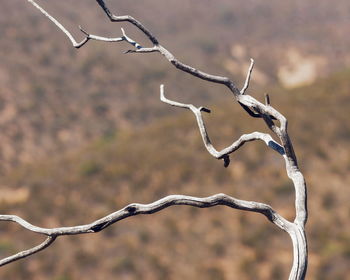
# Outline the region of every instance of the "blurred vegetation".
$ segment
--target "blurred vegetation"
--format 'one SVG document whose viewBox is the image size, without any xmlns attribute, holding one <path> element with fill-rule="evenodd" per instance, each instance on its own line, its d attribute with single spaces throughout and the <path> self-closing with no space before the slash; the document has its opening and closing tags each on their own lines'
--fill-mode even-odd
<svg viewBox="0 0 350 280">
<path fill-rule="evenodd" d="M 279 156 L 261 143 L 249 143 L 233 155 L 230 167 L 225 169 L 222 162 L 211 158 L 204 148 L 193 116 L 190 112 L 170 107 L 159 101 L 159 83 L 165 83 L 168 98 L 211 108 L 213 113 L 205 116 L 209 133 L 216 147 L 221 148 L 230 144 L 243 133 L 267 130 L 261 121 L 249 118 L 224 88 L 198 80 L 178 71 L 158 55 L 124 56 L 120 54 L 130 46 L 92 42 L 78 51 L 74 50 L 62 33 L 27 3 L 15 1 L 3 1 L 0 13 L 0 142 L 0 213 L 17 214 L 37 225 L 45 227 L 67 226 L 87 223 L 133 202 L 147 203 L 169 194 L 182 194 L 206 196 L 221 192 L 240 198 L 269 203 L 286 218 L 294 219 L 294 193 Z M 350 127 L 349 120 L 350 99 L 349 40 L 349 0 L 339 0 L 336 5 L 329 0 L 287 1 L 272 0 L 267 2 L 236 0 L 205 1 L 205 5 L 198 5 L 197 1 L 149 0 L 132 5 L 127 1 L 110 1 L 111 9 L 121 14 L 131 14 L 145 23 L 174 54 L 183 61 L 211 73 L 232 76 L 239 86 L 243 83 L 250 57 L 254 57 L 256 64 L 250 91 L 258 100 L 263 100 L 263 93 L 269 92 L 273 105 L 289 119 L 289 127 L 302 170 L 308 182 L 310 218 L 307 227 L 310 250 L 308 279 L 349 279 L 348 266 L 350 260 L 349 151 Z M 292 262 L 291 245 L 288 237 L 259 215 L 236 211 L 222 207 L 203 209 L 173 207 L 155 215 L 135 217 L 121 222 L 95 235 L 63 237 L 50 248 L 34 256 L 0 269 L 0 279 L 52 279 L 57 280 L 98 279 L 286 279 Z M 79 38 L 78 25 L 97 35 L 119 36 L 120 25 L 109 23 L 93 1 L 69 0 L 61 1 L 39 1 Z M 287 53 L 289 46 L 305 57 L 315 56 L 322 61 L 316 72 L 321 77 L 314 84 L 287 90 L 279 86 L 279 68 L 288 65 Z M 41 237 L 28 233 L 15 224 L 0 224 L 0 253 L 3 257 L 41 242 Z M 129 25 L 121 25 L 144 46 L 149 43 Z"/>
<path fill-rule="evenodd" d="M 132 130 L 121 130 L 93 142 L 79 151 L 63 154 L 28 165 L 23 165 L 3 179 L 7 186 L 24 186 L 30 190 L 31 195 L 27 201 L 18 205 L 3 207 L 3 212 L 18 214 L 38 225 L 54 226 L 86 223 L 133 202 L 147 203 L 169 194 L 177 193 L 200 196 L 223 192 L 240 198 L 268 202 L 288 219 L 293 219 L 293 189 L 287 178 L 279 155 L 260 143 L 249 143 L 233 156 L 231 166 L 225 170 L 222 162 L 214 159 L 205 151 L 193 115 L 185 110 L 179 116 L 165 118 L 144 127 Z M 124 279 L 173 279 L 181 277 L 211 279 L 232 279 L 232 274 L 241 279 L 283 279 L 287 277 L 291 263 L 291 245 L 287 236 L 258 215 L 234 211 L 221 207 L 202 210 L 183 207 L 174 207 L 151 216 L 136 217 L 113 226 L 97 235 L 64 238 L 48 250 L 27 260 L 5 267 L 0 273 L 4 277 L 20 278 L 22 272 L 31 275 L 28 279 L 37 279 L 38 275 L 57 275 L 56 279 L 77 279 L 83 277 L 98 279 L 106 279 L 118 276 Z M 350 252 L 348 188 L 349 178 L 349 143 L 350 127 L 346 120 L 350 103 L 350 71 L 346 70 L 309 86 L 288 91 L 277 88 L 269 90 L 273 105 L 289 118 L 291 135 L 309 186 L 309 199 L 310 217 L 307 229 L 310 242 L 309 279 L 346 279 Z M 211 105 L 212 114 L 206 116 L 209 132 L 217 146 L 228 145 L 242 133 L 257 130 L 266 130 L 259 120 L 250 120 L 235 103 L 229 104 Z M 1 242 L 1 251 L 8 253 L 14 241 L 20 239 L 25 245 L 26 235 L 18 237 L 14 230 L 12 243 Z M 21 268 L 14 271 L 13 266 Z"/>
<path fill-rule="evenodd" d="M 162 57 L 156 54 L 136 56 L 121 54 L 128 47 L 125 43 L 113 44 L 90 42 L 78 51 L 73 48 L 66 37 L 52 24 L 28 3 L 16 0 L 3 3 L 0 12 L 0 124 L 0 129 L 5 132 L 0 135 L 0 174 L 4 174 L 14 166 L 50 156 L 56 152 L 69 152 L 120 128 L 140 127 L 170 113 L 157 99 L 159 83 L 164 83 L 173 95 L 187 102 L 211 103 L 223 98 L 222 89 L 174 70 Z M 291 50 L 298 54 L 299 64 L 310 63 L 316 74 L 325 76 L 349 65 L 350 57 L 348 52 L 350 41 L 348 34 L 349 19 L 348 15 L 349 5 L 348 0 L 338 0 L 336 5 L 327 0 L 287 1 L 272 0 L 262 4 L 257 1 L 229 0 L 207 1 L 205 5 L 200 5 L 194 0 L 181 4 L 176 0 L 151 0 L 134 4 L 127 1 L 110 1 L 111 9 L 123 13 L 130 13 L 141 20 L 158 36 L 160 41 L 181 60 L 202 70 L 232 77 L 238 85 L 243 83 L 250 56 L 256 60 L 253 88 L 258 89 L 279 81 L 280 67 L 294 68 L 288 58 Z M 38 1 L 56 17 L 78 38 L 83 38 L 77 27 L 81 25 L 91 33 L 108 36 L 120 36 L 120 26 L 125 28 L 130 36 L 136 39 L 143 45 L 150 45 L 143 36 L 128 24 L 110 24 L 95 2 L 82 0 Z"/>
</svg>

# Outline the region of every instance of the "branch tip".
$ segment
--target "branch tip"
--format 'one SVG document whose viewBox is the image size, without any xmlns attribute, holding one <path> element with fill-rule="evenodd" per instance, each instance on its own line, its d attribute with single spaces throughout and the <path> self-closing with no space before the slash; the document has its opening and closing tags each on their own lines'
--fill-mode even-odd
<svg viewBox="0 0 350 280">
<path fill-rule="evenodd" d="M 252 72 L 254 65 L 254 59 L 252 58 L 250 58 L 251 63 L 250 64 L 247 74 L 244 86 L 240 92 L 242 96 L 243 95 L 244 95 L 246 90 L 248 89 L 251 77 Z"/>
<path fill-rule="evenodd" d="M 82 33 L 83 33 L 88 37 L 91 35 L 86 31 L 83 29 L 81 25 L 78 26 L 78 27 Z"/>
</svg>

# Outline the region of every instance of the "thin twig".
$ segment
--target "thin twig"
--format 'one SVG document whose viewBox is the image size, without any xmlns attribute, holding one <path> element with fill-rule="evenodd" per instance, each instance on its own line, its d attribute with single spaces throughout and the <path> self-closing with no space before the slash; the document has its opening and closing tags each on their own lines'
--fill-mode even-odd
<svg viewBox="0 0 350 280">
<path fill-rule="evenodd" d="M 57 236 L 52 235 L 52 236 L 47 237 L 47 239 L 42 243 L 32 248 L 18 253 L 0 260 L 0 266 L 3 266 L 10 263 L 30 256 L 43 250 L 48 247 L 55 241 L 56 237 Z"/>
<path fill-rule="evenodd" d="M 242 95 L 246 93 L 244 92 L 248 89 L 251 77 L 252 72 L 254 65 L 254 61 L 251 57 L 250 61 L 251 60 L 250 66 L 248 70 L 244 86 L 241 91 L 240 91 Z"/>
<path fill-rule="evenodd" d="M 30 3 L 35 7 L 50 20 L 68 37 L 72 44 L 75 48 L 79 48 L 83 46 L 84 44 L 88 42 L 89 38 L 88 37 L 84 38 L 81 42 L 77 42 L 69 31 L 58 21 L 45 10 L 34 1 L 32 0 L 26 0 Z"/>
</svg>

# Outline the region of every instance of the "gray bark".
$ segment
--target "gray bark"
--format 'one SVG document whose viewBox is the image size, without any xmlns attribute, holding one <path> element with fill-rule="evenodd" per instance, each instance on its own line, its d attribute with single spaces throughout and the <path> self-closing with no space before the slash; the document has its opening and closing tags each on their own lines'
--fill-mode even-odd
<svg viewBox="0 0 350 280">
<path fill-rule="evenodd" d="M 267 204 L 237 199 L 224 194 L 217 194 L 204 198 L 176 195 L 168 196 L 149 204 L 138 204 L 134 203 L 89 224 L 70 227 L 64 227 L 48 229 L 35 226 L 17 216 L 9 215 L 0 215 L 0 221 L 9 221 L 17 223 L 26 229 L 33 232 L 46 236 L 47 238 L 44 242 L 37 246 L 4 259 L 0 260 L 0 266 L 7 264 L 36 253 L 50 246 L 59 236 L 85 234 L 98 232 L 119 221 L 130 217 L 142 214 L 152 214 L 174 205 L 185 205 L 203 208 L 224 205 L 235 209 L 260 213 L 276 226 L 289 234 L 293 245 L 293 262 L 289 280 L 298 280 L 305 279 L 308 259 L 307 241 L 305 231 L 305 225 L 307 221 L 307 192 L 305 180 L 299 169 L 297 160 L 287 128 L 287 119 L 270 104 L 270 98 L 266 95 L 266 105 L 260 102 L 251 96 L 246 94 L 254 64 L 253 59 L 248 71 L 246 80 L 243 88 L 239 90 L 233 81 L 226 77 L 214 75 L 204 72 L 183 63 L 159 43 L 158 39 L 139 21 L 128 15 L 116 16 L 108 8 L 104 0 L 96 0 L 111 22 L 129 22 L 143 32 L 152 44 L 152 47 L 143 47 L 128 36 L 122 28 L 120 37 L 110 38 L 90 34 L 81 28 L 86 37 L 81 42 L 77 42 L 68 30 L 33 0 L 27 0 L 57 26 L 69 39 L 75 48 L 80 48 L 90 40 L 95 40 L 109 42 L 127 42 L 135 48 L 125 53 L 144 53 L 159 52 L 176 68 L 200 79 L 226 86 L 235 99 L 250 116 L 263 119 L 271 132 L 278 140 L 274 140 L 270 134 L 255 132 L 242 135 L 229 146 L 218 152 L 211 142 L 202 117 L 202 112 L 210 113 L 209 109 L 166 99 L 164 92 L 164 85 L 161 86 L 161 101 L 173 106 L 188 109 L 194 114 L 204 144 L 208 152 L 215 158 L 223 161 L 226 168 L 229 164 L 231 154 L 240 148 L 246 143 L 258 140 L 263 142 L 273 150 L 277 152 L 284 158 L 286 173 L 293 183 L 295 191 L 295 219 L 292 223 L 280 215 Z"/>
</svg>

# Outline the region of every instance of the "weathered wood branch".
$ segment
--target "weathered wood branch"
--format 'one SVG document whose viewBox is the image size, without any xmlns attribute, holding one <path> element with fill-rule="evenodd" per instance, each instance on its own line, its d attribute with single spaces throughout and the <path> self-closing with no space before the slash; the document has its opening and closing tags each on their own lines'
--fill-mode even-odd
<svg viewBox="0 0 350 280">
<path fill-rule="evenodd" d="M 103 0 L 96 0 L 97 2 L 102 8 L 108 17 L 112 22 L 129 22 L 134 25 L 145 34 L 154 45 L 158 45 L 158 41 L 154 35 L 140 22 L 132 17 L 128 15 L 122 16 L 117 16 L 113 14 L 112 13 L 108 8 Z"/>
<path fill-rule="evenodd" d="M 200 198 L 177 195 L 166 197 L 150 204 L 132 204 L 118 211 L 87 225 L 49 229 L 37 227 L 16 216 L 6 215 L 0 215 L 0 221 L 13 221 L 31 231 L 48 236 L 47 240 L 38 246 L 0 261 L 0 266 L 38 252 L 51 245 L 58 236 L 97 232 L 122 219 L 140 214 L 151 214 L 173 205 L 187 205 L 197 207 L 210 207 L 218 205 L 225 205 L 236 209 L 261 213 L 277 226 L 285 231 L 290 235 L 293 245 L 293 264 L 289 278 L 291 280 L 300 280 L 305 278 L 307 267 L 307 243 L 305 229 L 308 214 L 307 209 L 307 196 L 305 179 L 299 169 L 296 155 L 287 128 L 288 124 L 287 119 L 270 104 L 270 98 L 266 97 L 265 105 L 246 93 L 250 81 L 253 68 L 253 60 L 251 62 L 243 88 L 239 90 L 233 81 L 226 77 L 210 74 L 197 69 L 178 60 L 175 56 L 159 43 L 158 39 L 138 20 L 128 15 L 116 16 L 108 8 L 104 0 L 96 0 L 111 22 L 129 22 L 142 31 L 154 46 L 148 47 L 143 47 L 127 35 L 122 28 L 122 36 L 114 38 L 109 38 L 90 34 L 81 28 L 85 36 L 81 42 L 77 42 L 68 30 L 34 1 L 27 0 L 57 26 L 69 39 L 75 48 L 79 48 L 91 40 L 110 42 L 126 42 L 132 45 L 135 49 L 126 51 L 126 53 L 144 53 L 159 52 L 176 68 L 193 76 L 207 81 L 224 85 L 228 88 L 238 103 L 251 117 L 263 119 L 269 129 L 279 138 L 279 142 L 273 140 L 269 134 L 258 132 L 243 135 L 236 141 L 225 149 L 218 151 L 212 145 L 202 117 L 201 112 L 211 112 L 207 109 L 169 100 L 164 95 L 163 88 L 161 88 L 161 100 L 171 105 L 191 110 L 194 114 L 205 146 L 209 153 L 216 158 L 224 160 L 226 167 L 229 163 L 229 154 L 237 150 L 246 142 L 258 140 L 264 141 L 269 147 L 276 151 L 284 158 L 287 175 L 292 180 L 295 190 L 295 222 L 289 222 L 279 215 L 269 206 L 263 203 L 243 201 L 221 194 L 214 195 L 206 198 Z"/>
<path fill-rule="evenodd" d="M 89 224 L 69 227 L 62 227 L 49 229 L 36 226 L 17 216 L 13 215 L 0 215 L 0 221 L 9 221 L 14 222 L 26 229 L 32 232 L 47 236 L 49 237 L 40 245 L 1 260 L 0 261 L 0 266 L 4 265 L 29 256 L 42 250 L 50 246 L 59 236 L 71 235 L 86 234 L 99 232 L 117 222 L 130 217 L 143 214 L 152 214 L 174 205 L 184 205 L 202 208 L 208 208 L 221 205 L 241 210 L 259 213 L 265 216 L 268 220 L 276 225 L 281 229 L 288 232 L 288 230 L 291 226 L 291 223 L 278 214 L 271 206 L 263 203 L 241 200 L 235 198 L 224 194 L 217 194 L 215 195 L 203 198 L 181 195 L 172 195 L 168 196 L 149 204 L 143 204 L 133 203 L 125 207 L 120 210 L 108 215 Z"/>
<path fill-rule="evenodd" d="M 269 134 L 258 132 L 254 132 L 249 134 L 245 134 L 241 136 L 238 140 L 234 142 L 229 146 L 225 148 L 218 152 L 212 144 L 207 131 L 204 121 L 202 117 L 202 111 L 210 112 L 208 109 L 201 107 L 198 108 L 191 104 L 185 104 L 173 101 L 166 98 L 164 94 L 164 85 L 161 85 L 160 90 L 160 98 L 163 102 L 173 106 L 188 109 L 192 111 L 196 118 L 199 130 L 202 137 L 203 142 L 208 152 L 214 157 L 218 159 L 225 159 L 225 163 L 228 159 L 229 155 L 237 150 L 247 142 L 258 140 L 264 141 L 266 145 L 279 153 L 280 155 L 285 155 L 284 148 L 272 138 Z M 227 167 L 227 165 L 224 166 Z"/>
<path fill-rule="evenodd" d="M 48 236 L 44 242 L 30 249 L 22 251 L 18 253 L 0 260 L 0 266 L 2 266 L 13 262 L 30 256 L 43 250 L 50 246 L 56 239 L 56 236 L 54 235 L 50 235 L 52 236 Z M 16 221 L 15 219 L 12 221 Z M 0 221 L 2 221 L 1 218 Z M 3 220 L 6 221 L 6 220 L 7 219 Z"/>
<path fill-rule="evenodd" d="M 244 86 L 243 87 L 240 92 L 242 95 L 246 93 L 244 92 L 248 89 L 251 77 L 252 72 L 254 67 L 254 61 L 251 57 L 251 63 L 249 68 L 247 74 Z"/>
<path fill-rule="evenodd" d="M 81 47 L 88 42 L 89 38 L 88 37 L 84 38 L 81 42 L 77 42 L 69 31 L 58 21 L 45 10 L 34 1 L 32 0 L 26 0 L 30 3 L 35 7 L 50 20 L 68 37 L 72 44 L 75 48 L 79 48 Z"/>
</svg>

